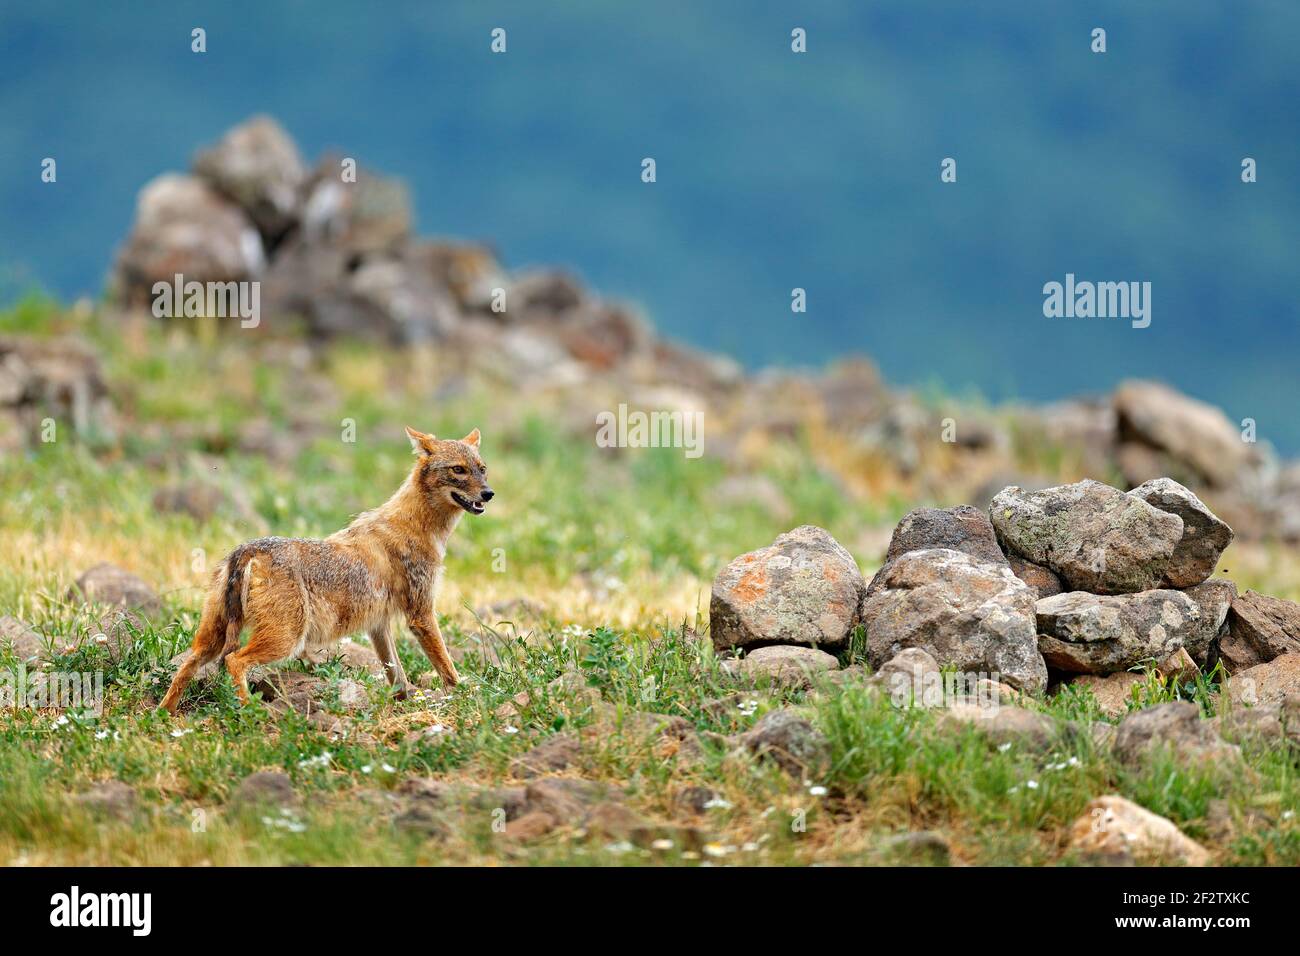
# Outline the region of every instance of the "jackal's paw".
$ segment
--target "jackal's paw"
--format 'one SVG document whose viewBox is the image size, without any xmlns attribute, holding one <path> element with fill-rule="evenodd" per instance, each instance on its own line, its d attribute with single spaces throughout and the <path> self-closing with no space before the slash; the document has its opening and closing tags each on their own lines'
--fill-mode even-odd
<svg viewBox="0 0 1300 956">
<path fill-rule="evenodd" d="M 411 692 L 410 685 L 404 684 L 396 684 L 392 686 L 391 690 L 394 700 L 399 701 L 403 701 L 407 700 Z"/>
</svg>

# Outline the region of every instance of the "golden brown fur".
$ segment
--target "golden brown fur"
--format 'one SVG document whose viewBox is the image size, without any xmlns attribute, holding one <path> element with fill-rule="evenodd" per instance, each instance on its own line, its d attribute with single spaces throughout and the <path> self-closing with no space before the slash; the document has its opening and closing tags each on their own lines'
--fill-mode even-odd
<svg viewBox="0 0 1300 956">
<path fill-rule="evenodd" d="M 400 612 L 446 686 L 454 686 L 459 679 L 439 630 L 433 607 L 447 542 L 464 512 L 479 514 L 494 495 L 486 480 L 486 469 L 479 454 L 479 430 L 460 440 L 444 440 L 407 428 L 417 459 L 413 472 L 389 500 L 324 540 L 270 537 L 249 542 L 233 550 L 215 571 L 189 656 L 174 679 L 161 705 L 174 715 L 184 689 L 200 666 L 223 658 L 241 700 L 248 702 L 247 671 L 251 666 L 321 650 L 348 633 L 366 631 L 399 697 L 409 690 L 390 632 L 390 619 Z M 238 641 L 245 625 L 252 629 L 249 643 L 241 649 Z"/>
</svg>

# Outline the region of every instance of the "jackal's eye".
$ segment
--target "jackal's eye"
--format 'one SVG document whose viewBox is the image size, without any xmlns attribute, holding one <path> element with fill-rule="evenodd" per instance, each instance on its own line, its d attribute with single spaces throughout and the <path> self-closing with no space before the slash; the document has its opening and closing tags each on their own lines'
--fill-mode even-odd
<svg viewBox="0 0 1300 956">
<path fill-rule="evenodd" d="M 459 477 L 466 476 L 468 473 L 466 468 L 458 465 L 451 468 L 453 474 Z"/>
</svg>

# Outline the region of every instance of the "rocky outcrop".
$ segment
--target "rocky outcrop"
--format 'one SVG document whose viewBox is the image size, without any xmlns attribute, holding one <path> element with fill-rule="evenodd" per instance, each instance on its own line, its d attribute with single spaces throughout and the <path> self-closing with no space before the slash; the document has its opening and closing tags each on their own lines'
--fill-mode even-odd
<svg viewBox="0 0 1300 956">
<path fill-rule="evenodd" d="M 907 552 L 886 566 L 878 576 L 878 589 L 863 607 L 863 621 L 867 631 L 869 658 L 873 666 L 880 666 L 906 648 L 921 648 L 941 664 L 961 670 L 996 674 L 1011 687 L 1032 692 L 1045 688 L 1047 671 L 1037 648 L 1033 610 L 1034 592 L 1005 565 L 985 562 L 950 548 Z"/>
<path fill-rule="evenodd" d="M 1300 654 L 1300 604 L 1260 594 L 1248 590 L 1233 601 L 1227 615 L 1228 633 L 1220 639 L 1220 656 L 1228 670 L 1234 673 L 1274 659 L 1283 654 Z"/>
</svg>

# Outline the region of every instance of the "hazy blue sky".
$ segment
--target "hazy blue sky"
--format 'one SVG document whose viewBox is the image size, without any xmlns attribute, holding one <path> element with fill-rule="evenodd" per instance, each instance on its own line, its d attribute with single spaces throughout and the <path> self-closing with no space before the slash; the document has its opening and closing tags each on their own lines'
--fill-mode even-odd
<svg viewBox="0 0 1300 956">
<path fill-rule="evenodd" d="M 954 3 L 949 0 L 859 0 L 834 3 L 686 2 L 246 2 L 0 3 L 0 297 L 8 301 L 35 284 L 65 297 L 99 290 L 141 185 L 160 172 L 185 167 L 194 150 L 256 111 L 277 116 L 311 159 L 332 146 L 408 181 L 417 200 L 419 231 L 491 240 L 509 266 L 552 263 L 572 268 L 600 290 L 637 301 L 668 334 L 757 363 L 820 363 L 849 351 L 872 354 L 890 381 L 1037 399 L 1106 389 L 1123 376 L 1159 377 L 1258 422 L 1261 434 L 1289 451 L 1300 451 L 1300 422 L 1292 412 L 1298 354 L 1296 222 L 1300 221 L 1300 5 L 1294 2 Z M 1152 326 L 1138 331 L 1124 321 L 1044 318 L 1042 286 L 1070 272 L 1082 279 L 1152 282 Z M 808 289 L 808 315 L 790 314 L 790 289 Z M 42 157 L 58 158 L 58 184 L 39 183 Z M 489 31 L 507 29 L 509 53 L 489 53 Z M 1259 161 L 1259 183 L 1240 182 L 1242 157 Z M 790 52 L 792 27 L 807 28 L 809 53 Z M 192 27 L 208 30 L 208 53 L 190 53 Z M 640 182 L 640 159 L 657 159 L 658 183 Z M 1108 53 L 1092 54 L 1089 32 L 1107 28 Z M 941 184 L 938 164 L 956 158 L 958 183 Z"/>
</svg>

